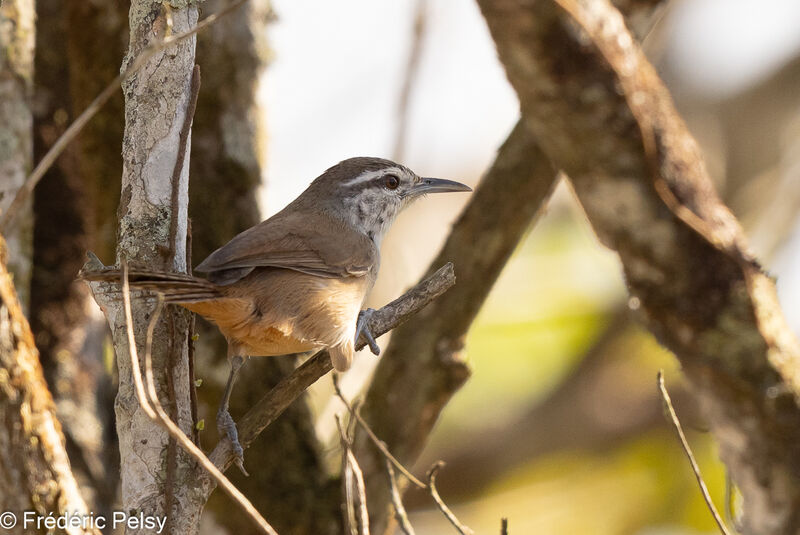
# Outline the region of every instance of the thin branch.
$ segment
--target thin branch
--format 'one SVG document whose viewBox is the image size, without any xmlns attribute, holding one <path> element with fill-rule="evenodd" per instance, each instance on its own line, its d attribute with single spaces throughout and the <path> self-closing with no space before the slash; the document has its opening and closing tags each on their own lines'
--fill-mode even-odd
<svg viewBox="0 0 800 535">
<path fill-rule="evenodd" d="M 249 0 L 237 0 L 218 12 L 207 17 L 201 21 L 193 28 L 181 33 L 167 36 L 160 42 L 151 44 L 143 50 L 130 66 L 112 80 L 78 117 L 70 125 L 52 146 L 26 179 L 24 184 L 20 187 L 14 199 L 6 212 L 0 216 L 0 233 L 5 234 L 14 218 L 41 179 L 67 146 L 115 93 L 123 82 L 137 72 L 156 54 L 183 41 L 210 26 L 248 1 Z"/>
<path fill-rule="evenodd" d="M 470 528 L 461 523 L 455 515 L 444 502 L 439 495 L 435 485 L 435 478 L 438 472 L 444 465 L 444 461 L 437 461 L 428 472 L 428 487 L 431 495 L 441 511 L 461 535 L 472 535 L 475 533 Z"/>
<path fill-rule="evenodd" d="M 384 442 L 379 439 L 360 415 L 346 399 L 339 386 L 338 377 L 334 374 L 333 381 L 336 394 L 382 454 L 388 465 L 394 464 L 409 480 L 422 489 L 427 489 L 441 511 L 456 529 L 463 535 L 471 535 L 475 532 L 461 523 L 443 501 L 435 488 L 435 477 L 439 469 L 444 466 L 444 461 L 437 461 L 428 472 L 428 484 L 423 483 L 412 475 L 391 453 Z M 396 487 L 392 476 L 392 493 L 396 493 Z M 400 507 L 402 509 L 402 504 L 399 499 Z M 395 502 L 395 508 L 399 511 Z"/>
<path fill-rule="evenodd" d="M 428 486 L 408 471 L 391 453 L 384 442 L 378 438 L 369 426 L 347 400 L 341 391 L 337 375 L 333 375 L 333 383 L 336 395 L 337 395 L 353 417 L 367 434 L 373 443 L 380 451 L 388 461 L 389 461 L 415 485 L 422 489 L 427 489 Z"/>
<path fill-rule="evenodd" d="M 508 519 L 506 518 L 502 518 L 501 521 L 501 535 L 508 535 Z"/>
<path fill-rule="evenodd" d="M 244 448 L 248 447 L 256 437 L 312 384 L 332 369 L 328 351 L 321 351 L 312 357 L 281 381 L 254 405 L 238 423 L 240 440 Z M 378 310 L 373 315 L 369 324 L 371 332 L 376 336 L 382 335 L 403 323 L 428 305 L 455 284 L 455 277 L 452 263 L 447 263 L 434 273 L 416 285 L 399 298 Z M 224 470 L 231 464 L 234 458 L 232 447 L 229 439 L 223 437 L 209 457 L 216 467 Z M 205 493 L 210 493 L 214 484 L 206 479 L 200 479 Z M 356 345 L 356 349 L 362 348 L 365 344 L 362 337 Z M 204 474 L 198 474 L 198 478 L 204 478 Z"/>
<path fill-rule="evenodd" d="M 387 457 L 385 463 L 390 485 L 392 502 L 395 509 L 395 517 L 398 522 L 400 528 L 405 535 L 415 535 L 415 532 L 408 518 L 397 483 L 395 474 L 392 463 Z"/>
<path fill-rule="evenodd" d="M 152 343 L 155 326 L 164 305 L 163 296 L 159 294 L 158 303 L 148 326 L 145 345 L 145 372 L 147 384 L 147 393 L 142 382 L 141 371 L 133 328 L 127 260 L 122 259 L 122 289 L 127 335 L 135 389 L 140 405 L 148 417 L 165 428 L 168 432 L 214 479 L 242 508 L 264 534 L 277 535 L 276 531 L 271 527 L 250 502 L 211 462 L 205 455 L 168 416 L 159 402 L 155 386 L 152 367 Z"/>
<path fill-rule="evenodd" d="M 189 387 L 192 430 L 192 440 L 200 448 L 199 430 L 197 426 L 198 419 L 197 398 L 197 389 L 195 371 L 195 340 L 196 314 L 191 312 L 188 331 L 187 351 L 189 378 L 190 382 Z M 187 274 L 192 275 L 192 219 L 187 217 L 186 258 Z"/>
<path fill-rule="evenodd" d="M 178 232 L 179 210 L 180 197 L 179 192 L 181 175 L 184 167 L 188 143 L 200 89 L 201 79 L 200 66 L 195 63 L 190 84 L 190 97 L 185 113 L 184 122 L 180 131 L 178 151 L 171 179 L 172 192 L 171 197 L 172 202 L 170 218 L 169 243 L 169 255 L 167 259 L 167 269 L 174 259 L 176 252 L 176 241 Z"/>
<path fill-rule="evenodd" d="M 352 535 L 358 535 L 357 530 L 357 521 L 355 517 L 355 509 L 353 491 L 353 473 L 349 466 L 349 460 L 347 454 L 350 448 L 349 442 L 345 440 L 345 435 L 342 430 L 341 420 L 339 415 L 335 415 L 336 423 L 342 436 L 341 441 L 343 451 L 342 462 L 342 473 L 341 482 L 342 490 L 345 500 L 343 505 L 344 509 L 343 514 L 344 526 L 344 530 Z"/>
<path fill-rule="evenodd" d="M 706 504 L 720 530 L 723 535 L 731 535 L 714 505 L 706 485 L 702 477 L 697 463 L 683 431 L 682 427 L 673 406 L 669 395 L 664 383 L 663 370 L 659 370 L 657 377 L 658 387 L 660 391 L 669 419 L 674 427 L 685 453 L 689 460 L 693 472 L 697 481 Z"/>
<path fill-rule="evenodd" d="M 355 524 L 354 513 L 354 508 L 352 490 L 352 479 L 355 479 L 355 484 L 359 506 L 359 524 L 361 528 L 361 535 L 369 535 L 369 517 L 366 504 L 366 494 L 363 473 L 352 451 L 352 443 L 345 430 L 342 424 L 340 416 L 336 414 L 336 423 L 340 433 L 340 439 L 343 450 L 343 467 L 345 478 L 345 488 L 347 500 L 349 524 L 352 530 Z"/>
</svg>

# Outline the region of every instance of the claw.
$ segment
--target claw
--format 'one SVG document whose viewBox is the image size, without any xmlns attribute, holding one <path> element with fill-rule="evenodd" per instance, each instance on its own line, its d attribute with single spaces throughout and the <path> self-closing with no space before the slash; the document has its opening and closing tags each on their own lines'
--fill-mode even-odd
<svg viewBox="0 0 800 535">
<path fill-rule="evenodd" d="M 234 462 L 246 477 L 249 475 L 244 467 L 243 460 L 243 447 L 239 441 L 237 427 L 228 409 L 231 392 L 237 375 L 246 358 L 237 354 L 230 359 L 231 369 L 223 396 L 217 414 L 217 426 L 219 434 L 226 436 L 230 439 L 235 457 Z"/>
<path fill-rule="evenodd" d="M 218 431 L 221 436 L 227 436 L 231 442 L 235 457 L 234 462 L 246 477 L 250 474 L 245 470 L 243 463 L 243 447 L 239 441 L 237 427 L 229 411 L 221 408 L 217 414 L 217 425 Z"/>
<path fill-rule="evenodd" d="M 355 343 L 357 343 L 359 338 L 362 333 L 366 340 L 372 353 L 376 356 L 380 354 L 380 346 L 378 345 L 369 329 L 368 323 L 375 311 L 374 309 L 369 308 L 359 312 L 355 337 Z"/>
</svg>

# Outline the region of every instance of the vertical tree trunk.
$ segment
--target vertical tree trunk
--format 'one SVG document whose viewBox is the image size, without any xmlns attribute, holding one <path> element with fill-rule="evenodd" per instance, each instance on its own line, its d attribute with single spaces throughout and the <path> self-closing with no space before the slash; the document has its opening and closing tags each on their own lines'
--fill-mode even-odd
<svg viewBox="0 0 800 535">
<path fill-rule="evenodd" d="M 0 214 L 5 212 L 31 169 L 32 147 L 32 125 L 31 98 L 33 83 L 33 66 L 35 35 L 35 17 L 33 0 L 8 0 L 0 4 Z M 13 273 L 23 306 L 27 307 L 31 269 L 32 223 L 31 203 L 27 202 L 5 233 L 9 251 L 9 269 Z"/>
<path fill-rule="evenodd" d="M 125 128 L 123 144 L 122 196 L 119 211 L 117 260 L 125 259 L 148 268 L 185 272 L 188 191 L 189 139 L 183 155 L 180 149 L 180 133 L 185 121 L 194 64 L 195 38 L 191 37 L 156 54 L 123 84 L 125 103 Z M 119 385 L 115 406 L 120 451 L 123 510 L 155 516 L 168 515 L 170 529 L 176 533 L 196 533 L 201 509 L 190 494 L 190 487 L 182 479 L 193 464 L 180 449 L 170 447 L 167 433 L 151 421 L 142 410 L 133 388 L 132 373 L 120 295 L 106 285 L 95 287 L 95 296 L 106 314 L 112 333 L 117 358 Z M 192 425 L 190 404 L 186 314 L 168 309 L 155 330 L 152 356 L 158 392 L 162 404 L 186 433 L 190 433 Z M 128 67 L 149 44 L 161 41 L 166 35 L 184 32 L 197 25 L 198 11 L 196 2 L 153 3 L 147 0 L 133 0 L 130 11 L 130 46 L 122 68 Z M 144 354 L 142 345 L 153 304 L 151 300 L 134 299 L 133 322 L 140 354 Z"/>
</svg>

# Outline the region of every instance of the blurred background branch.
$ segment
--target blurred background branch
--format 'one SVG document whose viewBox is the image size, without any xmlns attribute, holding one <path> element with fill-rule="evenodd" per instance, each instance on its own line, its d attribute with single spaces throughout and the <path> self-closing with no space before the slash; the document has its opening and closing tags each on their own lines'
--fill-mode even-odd
<svg viewBox="0 0 800 535">
<path fill-rule="evenodd" d="M 529 7 L 513 1 L 480 2 L 511 82 L 520 97 L 524 119 L 553 161 L 567 172 L 600 240 L 619 253 L 631 294 L 640 304 L 646 324 L 677 355 L 702 402 L 724 458 L 750 507 L 744 526 L 753 533 L 795 532 L 800 521 L 795 514 L 800 493 L 800 476 L 793 464 L 797 451 L 800 410 L 792 400 L 798 385 L 800 351 L 781 314 L 772 283 L 748 258 L 738 223 L 716 197 L 696 146 L 672 107 L 671 100 L 644 56 L 627 34 L 620 16 L 606 3 L 562 1 L 558 5 L 545 2 Z M 680 205 L 667 207 L 662 193 L 655 188 L 662 179 Z M 778 409 L 771 388 L 788 398 Z M 756 477 L 770 466 L 768 480 Z M 697 221 L 690 228 L 688 216 Z"/>
</svg>

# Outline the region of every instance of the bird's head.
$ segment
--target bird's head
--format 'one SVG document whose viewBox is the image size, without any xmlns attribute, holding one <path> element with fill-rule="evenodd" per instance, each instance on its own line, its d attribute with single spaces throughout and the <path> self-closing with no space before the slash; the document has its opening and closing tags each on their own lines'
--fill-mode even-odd
<svg viewBox="0 0 800 535">
<path fill-rule="evenodd" d="M 330 168 L 313 182 L 303 196 L 309 195 L 318 203 L 318 207 L 335 213 L 379 243 L 401 210 L 414 200 L 428 193 L 472 191 L 470 187 L 458 182 L 443 179 L 420 177 L 406 167 L 386 159 L 367 157 L 358 157 L 345 160 Z"/>
</svg>

